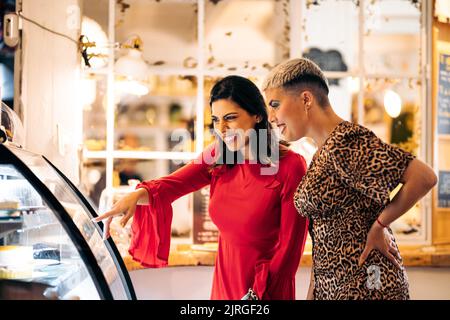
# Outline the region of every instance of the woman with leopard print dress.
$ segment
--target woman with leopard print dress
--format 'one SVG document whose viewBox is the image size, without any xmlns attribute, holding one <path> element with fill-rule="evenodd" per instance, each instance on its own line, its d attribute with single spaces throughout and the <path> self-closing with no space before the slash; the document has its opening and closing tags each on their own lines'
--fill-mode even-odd
<svg viewBox="0 0 450 320">
<path fill-rule="evenodd" d="M 263 86 L 269 107 L 270 121 L 279 128 L 284 139 L 294 141 L 306 136 L 314 138 L 319 147 L 294 197 L 294 203 L 300 214 L 310 219 L 309 229 L 313 244 L 313 266 L 308 299 L 409 299 L 408 279 L 396 243 L 389 225 L 407 211 L 437 183 L 436 176 L 431 168 L 407 152 L 385 143 L 367 128 L 343 120 L 333 111 L 328 98 L 328 83 L 319 67 L 309 59 L 295 59 L 280 64 L 271 71 Z M 389 193 L 401 183 L 402 187 L 391 202 Z"/>
</svg>

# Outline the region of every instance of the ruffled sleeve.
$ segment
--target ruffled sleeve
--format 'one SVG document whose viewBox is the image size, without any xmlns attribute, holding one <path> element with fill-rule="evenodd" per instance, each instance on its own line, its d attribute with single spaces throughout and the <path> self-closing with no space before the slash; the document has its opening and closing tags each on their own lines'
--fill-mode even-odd
<svg viewBox="0 0 450 320">
<path fill-rule="evenodd" d="M 281 188 L 280 196 L 281 200 L 281 205 L 280 226 L 278 240 L 274 256 L 269 260 L 265 260 L 259 261 L 255 268 L 255 275 L 252 289 L 260 299 L 291 299 L 295 296 L 295 292 L 289 292 L 296 286 L 289 282 L 295 281 L 295 275 L 299 265 L 307 235 L 308 221 L 305 217 L 299 215 L 294 205 L 293 199 L 294 193 L 302 179 L 306 171 L 306 164 L 304 159 L 300 155 L 290 152 L 287 159 L 281 164 L 277 179 Z M 278 184 L 272 183 L 268 187 L 273 187 Z"/>
<path fill-rule="evenodd" d="M 384 142 L 371 131 L 363 127 L 358 126 L 353 132 L 344 132 L 337 135 L 335 147 L 330 152 L 334 167 L 339 176 L 345 183 L 369 197 L 381 205 L 385 205 L 389 202 L 390 194 L 399 184 L 403 175 L 411 160 L 415 158 L 412 154 L 401 149 L 395 146 Z"/>
<path fill-rule="evenodd" d="M 171 202 L 164 198 L 164 194 L 159 194 L 160 184 L 158 180 L 141 183 L 137 188 L 143 187 L 148 191 L 149 197 L 149 205 L 138 205 L 134 215 L 131 229 L 132 233 L 129 251 L 134 260 L 139 262 L 146 267 L 162 267 L 167 266 L 170 247 L 171 223 L 173 214 Z"/>
<path fill-rule="evenodd" d="M 209 184 L 211 180 L 211 174 L 209 168 L 211 164 L 209 160 L 214 154 L 214 146 L 210 146 L 197 158 L 178 170 L 168 176 L 138 184 L 136 188 L 144 188 L 148 191 L 149 201 L 149 205 L 138 205 L 134 215 L 131 230 L 131 241 L 129 251 L 134 260 L 139 262 L 146 267 L 160 267 L 167 266 L 170 248 L 171 232 L 171 226 L 173 214 L 172 207 L 172 202 L 184 195 L 196 191 Z"/>
</svg>

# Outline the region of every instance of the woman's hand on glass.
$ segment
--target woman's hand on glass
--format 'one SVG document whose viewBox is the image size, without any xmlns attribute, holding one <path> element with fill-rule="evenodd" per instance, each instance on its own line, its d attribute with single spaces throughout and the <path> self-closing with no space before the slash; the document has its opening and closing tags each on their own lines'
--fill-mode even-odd
<svg viewBox="0 0 450 320">
<path fill-rule="evenodd" d="M 129 193 L 116 202 L 111 209 L 111 210 L 91 220 L 97 222 L 103 221 L 104 225 L 103 232 L 103 238 L 105 239 L 109 238 L 110 234 L 110 225 L 114 217 L 117 216 L 123 215 L 120 221 L 120 226 L 124 227 L 130 218 L 133 217 L 138 201 L 147 194 L 147 190 L 142 188 L 141 188 Z"/>
<path fill-rule="evenodd" d="M 376 221 L 375 221 L 370 230 L 367 236 L 366 244 L 364 250 L 361 255 L 359 261 L 359 266 L 362 266 L 368 257 L 371 251 L 375 249 L 379 251 L 391 261 L 396 267 L 400 269 L 401 267 L 397 259 L 401 259 L 399 253 L 393 241 L 393 237 L 386 228 L 382 226 Z"/>
</svg>

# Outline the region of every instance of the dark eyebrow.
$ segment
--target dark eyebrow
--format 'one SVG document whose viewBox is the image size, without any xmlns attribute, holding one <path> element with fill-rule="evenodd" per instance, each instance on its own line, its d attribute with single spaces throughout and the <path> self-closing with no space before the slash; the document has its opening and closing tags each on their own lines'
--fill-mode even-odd
<svg viewBox="0 0 450 320">
<path fill-rule="evenodd" d="M 230 113 L 229 113 L 223 116 L 223 118 L 224 118 L 230 115 L 238 115 L 238 113 L 236 112 L 232 112 Z M 218 117 L 214 115 L 210 116 L 213 118 L 217 118 Z"/>
</svg>

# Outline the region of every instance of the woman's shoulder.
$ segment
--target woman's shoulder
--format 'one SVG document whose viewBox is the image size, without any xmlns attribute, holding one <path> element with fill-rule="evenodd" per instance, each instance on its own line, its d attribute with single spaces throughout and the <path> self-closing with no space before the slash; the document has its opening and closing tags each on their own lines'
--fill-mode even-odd
<svg viewBox="0 0 450 320">
<path fill-rule="evenodd" d="M 287 149 L 280 153 L 280 163 L 297 162 L 302 161 L 303 158 L 304 160 L 303 156 L 296 152 L 290 149 Z"/>
<path fill-rule="evenodd" d="M 212 165 L 215 163 L 218 152 L 218 147 L 219 147 L 217 142 L 213 142 L 206 146 L 202 151 L 197 157 L 195 160 L 196 165 L 197 164 L 203 164 Z"/>
<path fill-rule="evenodd" d="M 375 141 L 380 141 L 373 131 L 359 124 L 354 123 L 347 121 L 345 121 L 339 124 L 331 138 L 331 146 L 338 147 L 345 147 L 358 146 L 365 142 L 369 143 Z"/>
</svg>

